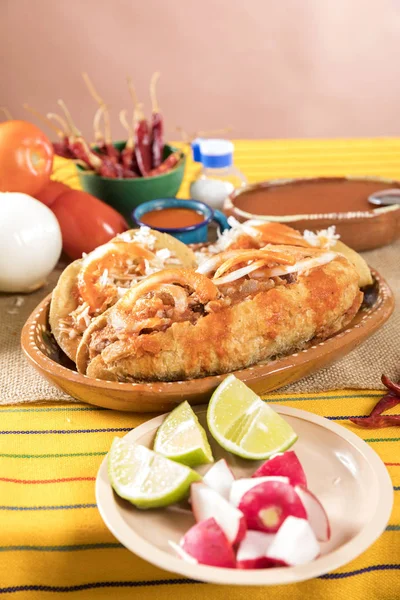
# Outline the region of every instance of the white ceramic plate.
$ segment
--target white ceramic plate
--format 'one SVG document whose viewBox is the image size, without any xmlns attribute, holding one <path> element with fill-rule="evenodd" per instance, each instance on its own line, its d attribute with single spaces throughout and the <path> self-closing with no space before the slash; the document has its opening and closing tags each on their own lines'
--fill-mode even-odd
<svg viewBox="0 0 400 600">
<path fill-rule="evenodd" d="M 158 567 L 196 580 L 231 585 L 267 585 L 286 584 L 313 578 L 341 567 L 364 552 L 384 531 L 391 513 L 393 501 L 392 483 L 386 468 L 376 453 L 356 435 L 333 422 L 308 412 L 287 407 L 273 406 L 291 424 L 299 436 L 294 448 L 306 472 L 309 487 L 318 497 L 327 511 L 331 523 L 332 535 L 330 542 L 321 544 L 321 556 L 307 565 L 256 570 L 236 570 L 192 564 L 178 558 L 168 544 L 168 539 L 178 543 L 181 536 L 195 523 L 191 511 L 179 506 L 142 511 L 116 496 L 107 477 L 107 456 L 100 466 L 96 482 L 96 499 L 101 516 L 113 535 L 127 548 L 142 558 Z M 253 461 L 245 461 L 226 452 L 209 436 L 215 459 L 226 458 L 234 472 L 239 477 L 251 475 L 260 463 Z M 125 435 L 127 440 L 151 447 L 158 427 L 167 415 L 163 415 L 147 422 Z M 206 428 L 206 406 L 194 408 L 201 422 Z M 199 468 L 200 473 L 207 470 L 208 466 Z"/>
</svg>

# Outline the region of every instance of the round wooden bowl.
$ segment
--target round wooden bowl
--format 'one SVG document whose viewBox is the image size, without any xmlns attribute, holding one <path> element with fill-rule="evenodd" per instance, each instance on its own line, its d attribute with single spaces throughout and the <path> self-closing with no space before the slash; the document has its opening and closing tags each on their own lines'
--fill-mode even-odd
<svg viewBox="0 0 400 600">
<path fill-rule="evenodd" d="M 400 182 L 378 178 L 337 177 L 327 178 L 290 179 L 264 182 L 248 186 L 233 193 L 224 203 L 224 213 L 242 222 L 251 219 L 284 223 L 302 232 L 307 229 L 315 231 L 334 225 L 341 241 L 357 251 L 365 251 L 384 246 L 391 243 L 400 237 L 400 205 L 376 207 L 368 203 L 368 196 L 375 191 L 392 188 L 400 188 Z M 255 209 L 255 194 L 259 199 L 257 206 L 262 208 Z M 271 211 L 271 201 L 275 203 Z M 361 201 L 360 193 L 365 195 Z"/>
<path fill-rule="evenodd" d="M 185 381 L 172 382 L 132 383 L 112 382 L 91 378 L 77 372 L 74 363 L 68 359 L 55 342 L 48 323 L 48 317 L 51 295 L 49 295 L 37 306 L 24 325 L 21 336 L 21 345 L 29 361 L 43 377 L 76 399 L 90 404 L 117 410 L 140 412 L 157 412 L 170 410 L 186 399 L 192 404 L 200 404 L 208 402 L 212 393 L 227 375 L 220 375 Z M 331 338 L 315 344 L 311 341 L 307 347 L 285 357 L 257 364 L 249 368 L 238 371 L 234 374 L 256 392 L 261 395 L 298 380 L 311 373 L 344 356 L 370 336 L 388 320 L 394 308 L 394 297 L 389 287 L 379 274 L 372 270 L 376 282 L 366 292 L 364 305 L 348 327 Z"/>
</svg>

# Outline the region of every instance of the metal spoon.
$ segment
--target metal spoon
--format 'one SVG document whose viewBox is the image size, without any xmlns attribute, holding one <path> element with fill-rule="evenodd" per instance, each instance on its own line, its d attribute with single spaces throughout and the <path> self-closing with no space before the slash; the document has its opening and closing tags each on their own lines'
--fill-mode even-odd
<svg viewBox="0 0 400 600">
<path fill-rule="evenodd" d="M 384 190 L 375 192 L 368 197 L 368 202 L 376 206 L 386 206 L 400 204 L 400 189 L 388 189 Z"/>
</svg>

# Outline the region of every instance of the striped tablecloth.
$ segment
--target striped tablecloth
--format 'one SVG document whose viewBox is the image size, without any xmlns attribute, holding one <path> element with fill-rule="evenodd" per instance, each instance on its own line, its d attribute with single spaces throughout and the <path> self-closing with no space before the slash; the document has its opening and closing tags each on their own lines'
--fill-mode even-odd
<svg viewBox="0 0 400 600">
<path fill-rule="evenodd" d="M 294 396 L 274 395 L 273 402 L 304 409 L 332 419 L 353 430 L 373 447 L 388 467 L 395 491 L 395 504 L 389 525 L 379 540 L 359 558 L 337 571 L 300 584 L 268 588 L 223 587 L 192 582 L 155 568 L 124 549 L 104 526 L 95 504 L 94 483 L 97 471 L 114 435 L 121 435 L 143 422 L 147 417 L 109 411 L 78 404 L 51 403 L 44 405 L 5 407 L 0 408 L 0 595 L 18 598 L 63 598 L 70 596 L 84 599 L 105 598 L 159 600 L 178 598 L 202 599 L 205 595 L 212 600 L 244 600 L 250 595 L 256 600 L 307 600 L 337 600 L 343 598 L 354 600 L 394 600 L 400 597 L 400 432 L 397 428 L 362 431 L 351 425 L 347 417 L 367 414 L 382 394 L 377 391 L 344 391 Z M 287 176 L 361 174 L 400 177 L 400 139 L 377 139 L 373 140 L 297 141 L 237 141 L 236 146 L 236 164 L 252 181 Z M 56 162 L 56 177 L 78 185 L 69 167 L 60 161 Z M 180 195 L 187 196 L 187 183 L 193 173 L 193 166 L 188 164 L 188 174 Z"/>
</svg>

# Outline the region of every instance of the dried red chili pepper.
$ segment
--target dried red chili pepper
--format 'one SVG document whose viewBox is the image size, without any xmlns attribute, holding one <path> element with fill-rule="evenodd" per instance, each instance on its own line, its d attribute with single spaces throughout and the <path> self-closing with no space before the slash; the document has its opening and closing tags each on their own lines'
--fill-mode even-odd
<svg viewBox="0 0 400 600">
<path fill-rule="evenodd" d="M 105 124 L 105 134 L 104 145 L 105 153 L 109 159 L 113 162 L 118 163 L 120 159 L 120 153 L 118 149 L 113 145 L 112 140 L 110 124 L 109 113 L 106 107 L 103 113 Z"/>
<path fill-rule="evenodd" d="M 127 130 L 128 134 L 128 138 L 125 146 L 120 154 L 122 164 L 124 168 L 124 177 L 129 178 L 133 178 L 138 176 L 138 168 L 135 154 L 134 149 L 134 137 L 133 128 L 129 124 L 126 117 L 127 111 L 125 110 L 121 110 L 119 115 L 120 121 L 123 127 Z"/>
<path fill-rule="evenodd" d="M 121 152 L 121 156 L 120 158 L 123 166 L 128 169 L 130 168 L 132 163 L 132 159 L 134 155 L 134 140 L 133 131 L 129 124 L 127 120 L 127 110 L 121 110 L 119 114 L 120 124 L 126 129 L 128 133 L 128 138 L 126 144 L 124 148 Z"/>
<path fill-rule="evenodd" d="M 98 174 L 104 177 L 113 178 L 123 178 L 123 167 L 107 155 L 100 155 L 89 148 L 87 143 L 80 132 L 75 125 L 69 112 L 65 104 L 62 100 L 57 101 L 63 110 L 67 120 L 67 122 L 72 133 L 70 137 L 70 147 L 75 157 L 85 163 Z"/>
<path fill-rule="evenodd" d="M 361 418 L 350 418 L 349 420 L 353 423 L 363 428 L 369 429 L 389 427 L 392 426 L 400 426 L 400 415 L 384 415 L 380 416 Z"/>
<path fill-rule="evenodd" d="M 45 116 L 29 105 L 25 103 L 23 107 L 43 122 L 54 131 L 61 141 L 52 143 L 55 154 L 64 158 L 73 159 L 74 156 L 69 147 L 68 127 L 64 120 L 58 115 L 51 113 L 49 115 Z M 60 125 L 61 123 L 61 128 L 54 125 L 51 118 L 55 118 Z"/>
<path fill-rule="evenodd" d="M 142 105 L 138 104 L 135 108 L 135 114 L 134 118 L 135 122 L 134 135 L 134 149 L 137 162 L 140 173 L 145 177 L 151 172 L 152 166 L 152 156 L 150 134 L 149 126 L 142 109 Z"/>
<path fill-rule="evenodd" d="M 369 416 L 373 417 L 381 415 L 384 411 L 388 410 L 394 407 L 400 403 L 400 397 L 394 395 L 390 393 L 382 397 L 376 405 L 372 411 Z"/>
<path fill-rule="evenodd" d="M 154 169 L 160 166 L 163 160 L 164 145 L 163 136 L 163 118 L 159 108 L 156 93 L 156 85 L 161 73 L 156 72 L 152 77 L 150 85 L 150 93 L 152 106 L 151 129 L 152 164 L 152 168 Z"/>
<path fill-rule="evenodd" d="M 124 168 L 120 163 L 116 163 L 109 158 L 110 157 L 105 157 L 102 161 L 102 163 L 98 171 L 98 174 L 104 177 L 115 178 L 124 178 Z"/>
<path fill-rule="evenodd" d="M 145 177 L 152 167 L 152 158 L 150 134 L 148 123 L 144 116 L 142 108 L 143 105 L 138 103 L 135 89 L 131 78 L 127 77 L 128 88 L 133 102 L 133 120 L 134 142 L 134 153 L 136 161 L 135 169 L 139 174 Z"/>
<path fill-rule="evenodd" d="M 101 166 L 102 168 L 103 161 L 98 154 L 91 150 L 86 142 L 83 138 L 75 138 L 70 144 L 70 149 L 74 156 L 74 158 L 85 163 L 89 167 L 96 172 L 100 172 Z"/>
<path fill-rule="evenodd" d="M 89 92 L 101 110 L 99 118 L 102 116 L 104 121 L 105 131 L 101 146 L 101 150 L 112 162 L 117 163 L 119 160 L 119 150 L 113 145 L 112 141 L 110 117 L 109 114 L 108 107 L 101 96 L 98 93 L 87 73 L 83 73 L 82 75 Z"/>
<path fill-rule="evenodd" d="M 381 380 L 384 385 L 393 393 L 400 396 L 400 384 L 397 384 L 389 379 L 386 375 L 382 375 Z"/>
<path fill-rule="evenodd" d="M 137 178 L 138 176 L 138 174 L 134 171 L 133 170 L 124 168 L 123 173 L 123 177 L 126 178 Z"/>
<path fill-rule="evenodd" d="M 71 148 L 71 133 L 69 128 L 65 120 L 59 115 L 55 113 L 48 113 L 45 118 L 51 123 L 54 119 L 60 126 L 61 136 L 59 133 L 60 141 L 59 145 L 53 144 L 54 148 L 58 155 L 65 157 L 63 158 L 73 159 L 75 158 L 74 154 Z"/>
<path fill-rule="evenodd" d="M 385 395 L 381 398 L 373 409 L 368 417 L 360 418 L 350 418 L 349 420 L 353 423 L 364 428 L 381 428 L 391 426 L 400 426 L 400 415 L 382 415 L 383 412 L 392 408 L 400 404 L 400 385 L 393 382 L 386 376 L 382 375 L 381 379 L 383 384 L 389 389 L 389 393 Z"/>
<path fill-rule="evenodd" d="M 94 116 L 93 122 L 94 138 L 94 144 L 98 149 L 99 153 L 105 154 L 105 144 L 104 135 L 100 127 L 100 121 L 103 115 L 104 106 L 100 106 L 97 110 Z"/>
<path fill-rule="evenodd" d="M 182 151 L 178 150 L 169 155 L 156 169 L 152 169 L 148 174 L 148 176 L 154 176 L 163 174 L 169 171 L 175 167 L 182 158 Z"/>
<path fill-rule="evenodd" d="M 69 139 L 69 147 L 75 158 L 85 163 L 92 169 L 99 173 L 102 163 L 102 159 L 95 152 L 91 150 L 73 121 L 70 113 L 66 105 L 62 100 L 58 100 L 58 104 L 62 109 L 65 115 L 68 127 Z"/>
</svg>

